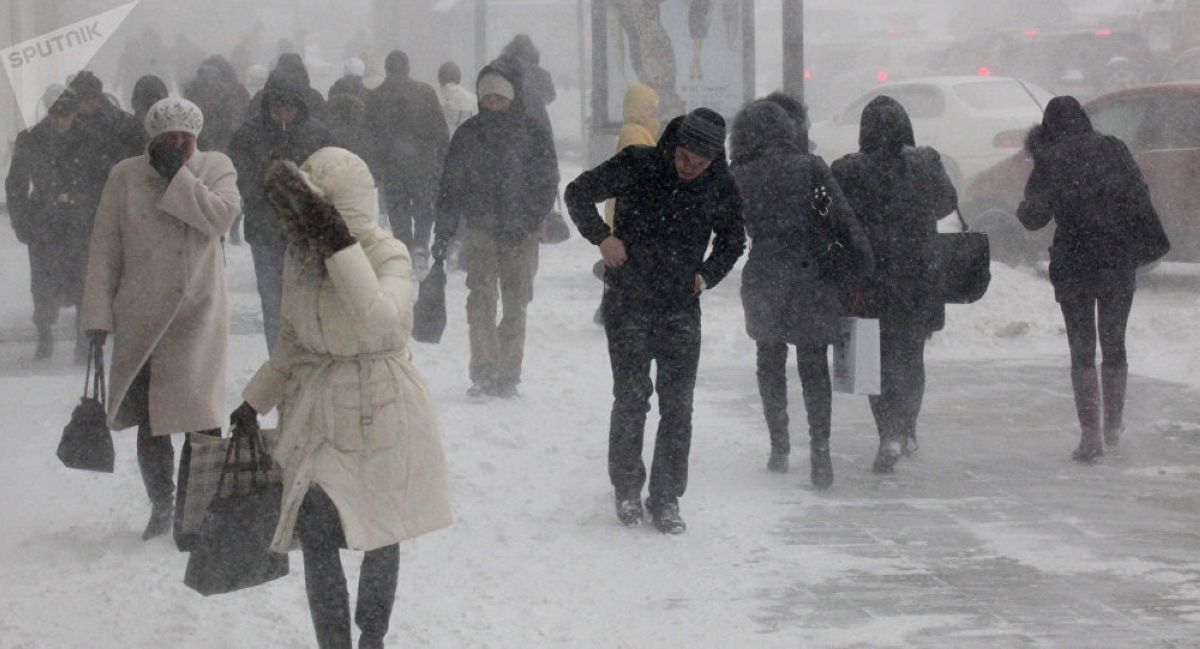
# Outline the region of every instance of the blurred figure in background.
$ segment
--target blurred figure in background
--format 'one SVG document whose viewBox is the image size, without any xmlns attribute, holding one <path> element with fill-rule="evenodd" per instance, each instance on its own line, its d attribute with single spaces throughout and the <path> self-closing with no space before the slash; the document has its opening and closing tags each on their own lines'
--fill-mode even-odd
<svg viewBox="0 0 1200 649">
<path fill-rule="evenodd" d="M 279 56 L 275 67 L 271 72 L 267 80 L 276 79 L 294 89 L 298 92 L 306 108 L 309 117 L 321 120 L 323 113 L 325 99 L 320 92 L 312 87 L 308 71 L 300 55 L 287 51 Z M 260 113 L 266 89 L 265 83 L 264 88 L 252 98 L 247 109 L 247 119 Z"/>
<path fill-rule="evenodd" d="M 87 350 L 86 338 L 78 328 L 88 244 L 99 189 L 103 188 L 105 170 L 98 162 L 97 134 L 78 122 L 79 97 L 72 89 L 59 87 L 46 101 L 49 105 L 48 115 L 41 122 L 17 135 L 13 156 L 5 184 L 8 209 L 18 240 L 28 246 L 31 287 L 34 307 L 33 320 L 37 329 L 37 345 L 33 359 L 46 360 L 53 354 L 53 327 L 62 306 L 76 306 L 76 332 L 75 361 L 86 361 Z"/>
<path fill-rule="evenodd" d="M 453 62 L 445 62 L 438 69 L 439 97 L 442 110 L 451 136 L 468 119 L 478 113 L 478 98 L 461 86 L 461 71 L 458 65 Z"/>
<path fill-rule="evenodd" d="M 366 66 L 362 59 L 355 57 L 351 57 L 345 61 L 343 69 L 344 73 L 330 88 L 328 94 L 328 99 L 332 99 L 336 94 L 349 94 L 365 101 L 367 90 L 363 81 L 363 77 L 366 71 Z"/>
<path fill-rule="evenodd" d="M 556 92 L 554 82 L 549 72 L 540 66 L 540 53 L 528 35 L 518 34 L 504 48 L 499 59 L 510 62 L 519 72 L 518 86 L 522 88 L 520 99 L 528 115 L 532 117 L 545 129 L 550 133 L 553 141 L 553 129 L 548 113 L 547 106 L 556 100 Z"/>
<path fill-rule="evenodd" d="M 427 84 L 410 79 L 409 57 L 402 51 L 394 50 L 387 57 L 385 65 L 387 76 L 383 83 L 368 94 L 366 105 L 366 130 L 368 139 L 373 143 L 370 160 L 372 170 L 384 193 L 388 215 L 394 235 L 409 247 L 419 277 L 428 266 L 429 248 L 437 189 L 449 143 L 449 133 L 436 92 Z"/>
<path fill-rule="evenodd" d="M 105 175 L 113 165 L 126 158 L 142 155 L 147 142 L 142 126 L 130 115 L 111 102 L 105 94 L 102 81 L 89 71 L 85 70 L 77 74 L 68 85 L 77 93 L 79 100 L 78 120 L 99 136 L 101 148 L 104 154 Z"/>
<path fill-rule="evenodd" d="M 197 143 L 201 150 L 226 153 L 234 132 L 243 123 L 249 100 L 247 91 L 238 82 L 232 66 L 221 56 L 213 56 L 205 60 L 197 69 L 194 78 L 183 86 L 183 97 L 200 107 L 205 117 L 205 129 Z"/>
<path fill-rule="evenodd" d="M 139 78 L 133 88 L 131 99 L 131 106 L 134 111 L 134 117 L 145 133 L 145 127 L 144 123 L 145 117 L 151 107 L 160 100 L 165 98 L 170 94 L 166 85 L 159 77 L 152 75 L 146 75 Z M 148 134 L 145 139 L 149 141 Z"/>
</svg>

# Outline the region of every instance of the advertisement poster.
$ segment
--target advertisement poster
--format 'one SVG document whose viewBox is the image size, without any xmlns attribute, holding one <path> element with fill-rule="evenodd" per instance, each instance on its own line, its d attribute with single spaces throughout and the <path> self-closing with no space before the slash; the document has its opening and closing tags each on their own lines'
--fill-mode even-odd
<svg viewBox="0 0 1200 649">
<path fill-rule="evenodd" d="M 594 54 L 597 125 L 604 131 L 620 126 L 624 94 L 631 84 L 641 83 L 651 86 L 659 93 L 661 115 L 671 117 L 701 106 L 710 107 L 730 119 L 753 96 L 753 23 L 752 0 L 602 0 L 593 5 Z"/>
</svg>

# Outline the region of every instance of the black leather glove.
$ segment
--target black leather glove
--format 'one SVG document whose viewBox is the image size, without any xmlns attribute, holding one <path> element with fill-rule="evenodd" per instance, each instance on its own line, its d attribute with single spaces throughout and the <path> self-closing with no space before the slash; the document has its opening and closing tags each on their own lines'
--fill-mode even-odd
<svg viewBox="0 0 1200 649">
<path fill-rule="evenodd" d="M 88 342 L 94 345 L 102 347 L 106 344 L 108 332 L 104 330 L 92 329 L 86 332 Z"/>
<path fill-rule="evenodd" d="M 249 403 L 244 402 L 232 412 L 230 419 L 231 429 L 234 435 L 255 433 L 259 430 L 258 421 L 258 413 Z"/>
<path fill-rule="evenodd" d="M 149 161 L 152 167 L 165 179 L 172 180 L 184 164 L 185 151 L 181 149 L 160 144 L 153 144 L 149 149 Z"/>
<path fill-rule="evenodd" d="M 449 247 L 450 242 L 449 238 L 443 237 L 437 237 L 431 247 L 431 255 L 434 261 L 444 261 Z"/>
</svg>

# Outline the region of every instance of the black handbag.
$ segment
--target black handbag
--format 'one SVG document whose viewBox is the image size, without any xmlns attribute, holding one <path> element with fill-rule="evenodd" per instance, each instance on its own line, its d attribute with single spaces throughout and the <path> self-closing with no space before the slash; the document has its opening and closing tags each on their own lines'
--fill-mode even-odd
<svg viewBox="0 0 1200 649">
<path fill-rule="evenodd" d="M 84 393 L 80 403 L 74 410 L 69 423 L 65 426 L 56 454 L 65 466 L 69 468 L 109 473 L 114 472 L 114 448 L 111 433 L 106 422 L 106 394 L 103 347 L 93 343 L 89 354 Z"/>
<path fill-rule="evenodd" d="M 539 241 L 543 244 L 558 244 L 567 241 L 571 235 L 569 226 L 566 221 L 561 209 L 561 205 L 556 198 L 556 207 L 550 211 L 541 223 L 539 234 Z"/>
<path fill-rule="evenodd" d="M 838 285 L 846 284 L 853 277 L 855 269 L 855 256 L 853 250 L 837 235 L 837 225 L 829 218 L 832 199 L 825 185 L 819 185 L 814 188 L 811 206 L 813 222 L 818 224 L 818 231 L 826 233 L 823 237 L 817 237 L 816 248 L 813 252 L 816 261 L 818 278 L 823 281 Z"/>
<path fill-rule="evenodd" d="M 272 479 L 271 460 L 264 447 L 260 432 L 256 425 L 253 430 L 235 429 L 229 443 L 218 487 L 188 561 L 184 579 L 185 584 L 205 596 L 231 592 L 263 584 L 287 575 L 289 571 L 288 555 L 270 550 L 270 544 L 279 521 L 282 498 L 282 484 Z"/>
<path fill-rule="evenodd" d="M 961 213 L 955 209 L 963 229 L 960 233 L 938 233 L 934 239 L 931 262 L 933 266 L 932 278 L 935 285 L 936 295 L 942 304 L 970 304 L 984 297 L 990 283 L 990 248 L 987 233 L 971 231 Z"/>
<path fill-rule="evenodd" d="M 414 307 L 414 318 L 412 334 L 413 339 L 419 342 L 433 344 L 439 344 L 447 322 L 445 290 L 447 280 L 443 260 L 437 260 L 424 280 L 420 283 L 417 302 Z"/>
</svg>

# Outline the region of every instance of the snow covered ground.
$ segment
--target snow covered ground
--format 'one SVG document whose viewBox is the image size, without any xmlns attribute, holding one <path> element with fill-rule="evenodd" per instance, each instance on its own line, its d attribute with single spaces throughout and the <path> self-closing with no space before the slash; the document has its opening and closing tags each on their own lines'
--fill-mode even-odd
<svg viewBox="0 0 1200 649">
<path fill-rule="evenodd" d="M 766 473 L 767 439 L 754 382 L 753 346 L 743 332 L 737 273 L 704 297 L 704 346 L 697 395 L 690 489 L 681 504 L 689 533 L 669 539 L 648 528 L 627 531 L 615 522 L 605 464 L 611 385 L 603 332 L 590 321 L 601 291 L 589 272 L 596 252 L 578 237 L 561 246 L 544 248 L 530 324 L 523 398 L 472 405 L 465 397 L 467 354 L 463 275 L 450 276 L 450 322 L 442 346 L 414 345 L 414 356 L 434 395 L 448 457 L 455 526 L 402 546 L 401 580 L 388 646 L 462 647 L 1188 647 L 1200 634 L 1200 514 L 1193 498 L 1200 478 L 1200 435 L 1197 271 L 1170 265 L 1142 282 L 1130 326 L 1131 432 L 1127 445 L 1096 468 L 1077 467 L 1066 461 L 1074 436 L 1061 319 L 1047 282 L 1037 272 L 995 266 L 991 292 L 980 304 L 950 309 L 947 330 L 930 345 L 930 385 L 923 422 L 921 454 L 884 479 L 867 472 L 876 441 L 865 399 L 839 395 L 834 402 L 835 488 L 825 495 L 807 488 L 807 457 L 798 451 L 787 477 Z M 144 543 L 138 537 L 149 510 L 135 464 L 133 431 L 116 432 L 117 473 L 96 475 L 62 469 L 53 451 L 83 383 L 82 371 L 69 362 L 69 343 L 50 364 L 33 364 L 27 258 L 5 223 L 0 229 L 0 441 L 0 649 L 154 647 L 314 647 L 298 556 L 292 556 L 292 575 L 261 588 L 205 599 L 181 585 L 186 558 L 166 538 Z M 233 328 L 227 400 L 229 408 L 264 355 L 249 249 L 228 247 Z M 793 437 L 804 448 L 798 381 L 792 380 Z M 343 553 L 353 585 L 358 556 Z"/>
</svg>

